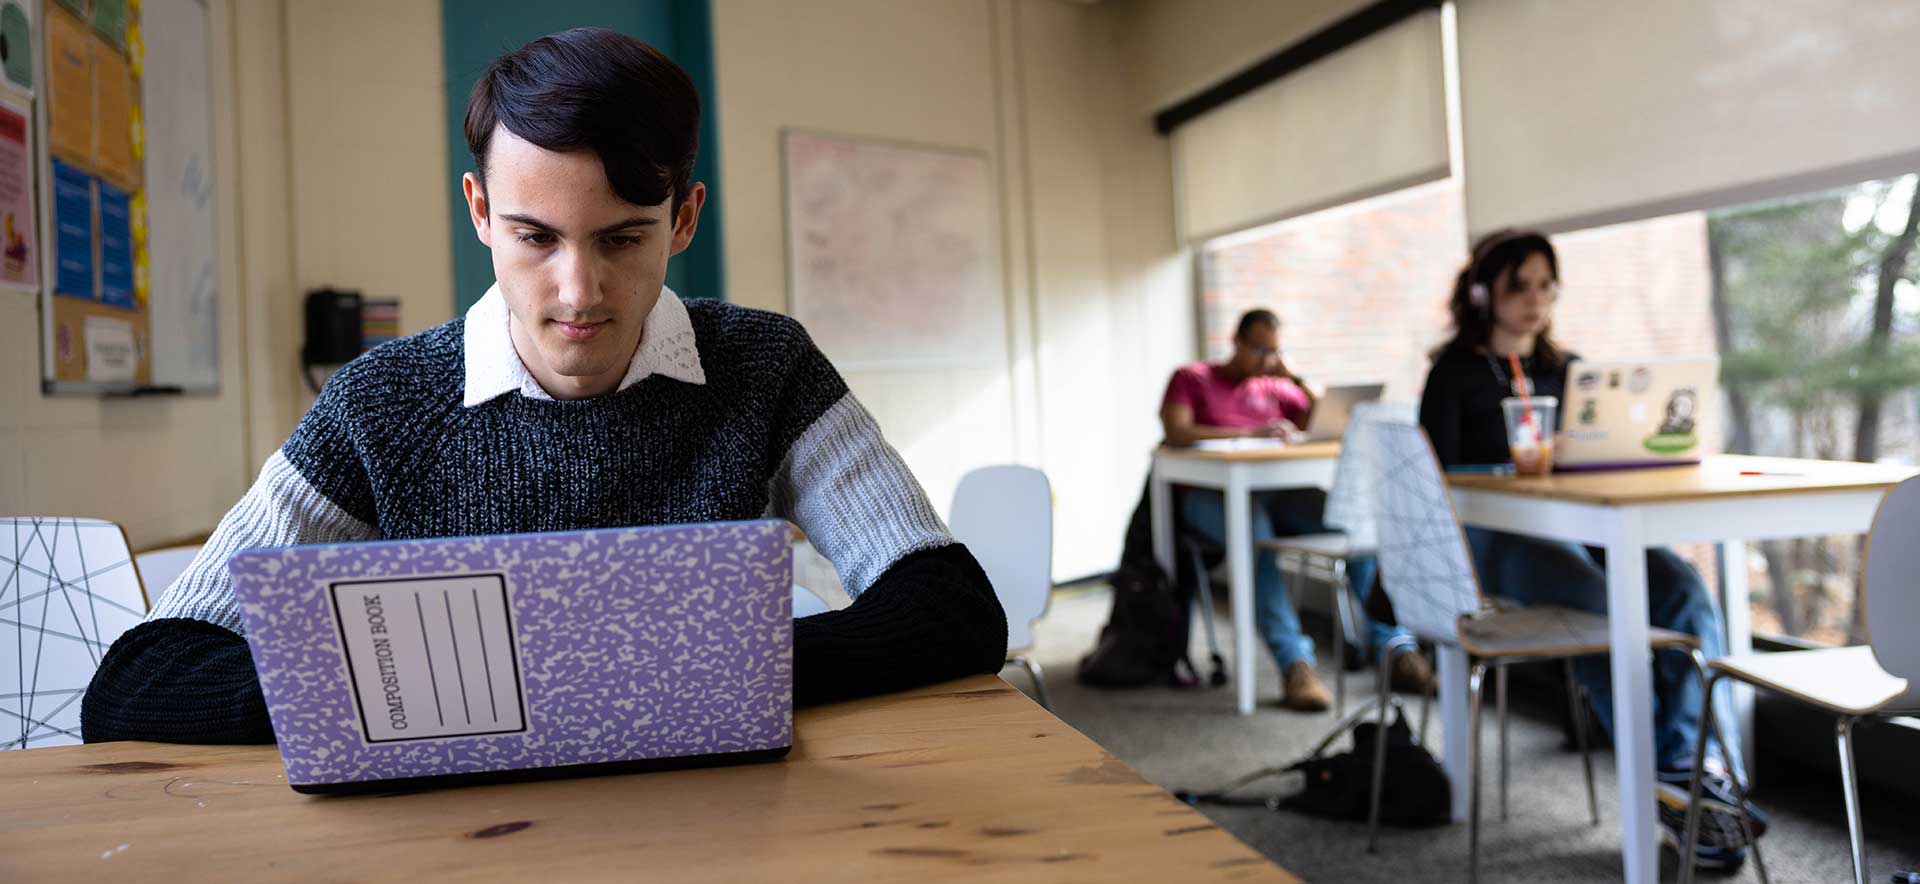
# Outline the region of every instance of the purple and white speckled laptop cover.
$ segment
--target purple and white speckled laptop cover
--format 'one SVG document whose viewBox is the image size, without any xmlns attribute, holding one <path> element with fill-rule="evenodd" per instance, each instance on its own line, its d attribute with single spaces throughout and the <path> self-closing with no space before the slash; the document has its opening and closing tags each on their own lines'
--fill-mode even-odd
<svg viewBox="0 0 1920 884">
<path fill-rule="evenodd" d="M 309 546 L 243 551 L 228 562 L 235 592 L 290 785 L 302 791 L 353 791 L 374 785 L 441 785 L 564 774 L 677 767 L 780 757 L 791 746 L 791 546 L 786 522 L 757 521 L 540 534 Z"/>
</svg>

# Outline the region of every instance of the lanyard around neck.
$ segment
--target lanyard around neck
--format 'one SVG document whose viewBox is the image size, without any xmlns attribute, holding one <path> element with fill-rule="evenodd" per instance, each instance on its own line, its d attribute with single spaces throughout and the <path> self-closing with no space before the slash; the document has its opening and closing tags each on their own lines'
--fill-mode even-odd
<svg viewBox="0 0 1920 884">
<path fill-rule="evenodd" d="M 1485 353 L 1485 358 L 1490 369 L 1501 385 L 1506 388 L 1509 394 L 1517 395 L 1513 380 L 1497 358 L 1492 353 Z M 1533 384 L 1529 383 L 1529 388 L 1533 388 Z"/>
</svg>

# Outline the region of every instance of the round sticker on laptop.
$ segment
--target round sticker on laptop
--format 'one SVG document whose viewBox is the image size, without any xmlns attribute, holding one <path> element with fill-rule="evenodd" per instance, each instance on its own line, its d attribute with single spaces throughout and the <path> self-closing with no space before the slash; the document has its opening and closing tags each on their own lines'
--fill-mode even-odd
<svg viewBox="0 0 1920 884">
<path fill-rule="evenodd" d="M 1627 386 L 1629 393 L 1637 394 L 1646 392 L 1652 385 L 1652 372 L 1650 368 L 1645 366 L 1640 366 L 1633 369 L 1628 379 Z"/>
<path fill-rule="evenodd" d="M 1698 439 L 1695 433 L 1695 415 L 1697 407 L 1697 391 L 1692 387 L 1676 387 L 1668 397 L 1662 422 L 1657 432 L 1644 440 L 1643 445 L 1648 451 L 1658 454 L 1669 455 L 1685 453 L 1697 447 Z"/>
</svg>

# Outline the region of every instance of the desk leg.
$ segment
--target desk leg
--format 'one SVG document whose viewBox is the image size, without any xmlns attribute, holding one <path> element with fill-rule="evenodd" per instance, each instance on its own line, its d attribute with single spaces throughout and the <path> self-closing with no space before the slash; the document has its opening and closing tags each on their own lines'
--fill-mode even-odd
<svg viewBox="0 0 1920 884">
<path fill-rule="evenodd" d="M 1619 809 L 1623 839 L 1624 879 L 1631 884 L 1655 884 L 1659 881 L 1654 778 L 1651 666 L 1649 646 L 1649 609 L 1645 567 L 1646 550 L 1640 513 L 1631 509 L 1617 512 L 1617 521 L 1606 549 L 1617 772 L 1621 805 Z"/>
<path fill-rule="evenodd" d="M 1253 559 L 1248 482 L 1243 469 L 1236 465 L 1230 468 L 1225 496 L 1226 554 L 1229 567 L 1235 654 L 1235 684 L 1238 714 L 1249 715 L 1255 710 L 1255 677 L 1253 597 Z"/>
<path fill-rule="evenodd" d="M 1170 483 L 1164 479 L 1157 468 L 1150 473 L 1149 490 L 1150 524 L 1153 552 L 1156 561 L 1169 579 L 1178 581 L 1174 554 L 1172 499 Z"/>
<path fill-rule="evenodd" d="M 1469 681 L 1469 665 L 1466 653 L 1459 646 L 1441 645 L 1438 649 L 1439 702 L 1442 716 L 1443 764 L 1452 785 L 1452 820 L 1463 823 L 1467 816 L 1470 783 L 1468 779 L 1470 742 L 1468 691 Z"/>
<path fill-rule="evenodd" d="M 1729 655 L 1751 654 L 1752 646 L 1748 576 L 1748 548 L 1745 541 L 1726 541 L 1720 545 L 1721 601 L 1726 633 L 1726 648 Z M 1748 789 L 1752 788 L 1752 760 L 1756 751 L 1753 711 L 1754 692 L 1751 686 L 1734 679 L 1728 679 L 1723 682 L 1728 685 L 1732 696 L 1732 708 L 1741 747 L 1740 757 L 1745 760 Z"/>
</svg>

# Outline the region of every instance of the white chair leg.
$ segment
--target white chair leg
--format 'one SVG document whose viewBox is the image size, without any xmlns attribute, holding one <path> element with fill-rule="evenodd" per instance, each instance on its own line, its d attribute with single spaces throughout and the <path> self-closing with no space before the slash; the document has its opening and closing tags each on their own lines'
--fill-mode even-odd
<svg viewBox="0 0 1920 884">
<path fill-rule="evenodd" d="M 1496 664 L 1496 700 L 1500 746 L 1499 771 L 1500 803 L 1500 819 L 1504 823 L 1509 820 L 1508 806 L 1509 784 L 1509 741 L 1507 691 L 1508 683 L 1508 665 L 1504 660 Z"/>
<path fill-rule="evenodd" d="M 1480 783 L 1481 751 L 1480 729 L 1483 687 L 1487 665 L 1483 662 L 1475 662 L 1470 671 L 1468 702 L 1468 725 L 1470 746 L 1468 772 L 1469 788 L 1469 884 L 1477 884 L 1481 793 Z"/>
<path fill-rule="evenodd" d="M 1042 669 L 1038 663 L 1030 657 L 1019 655 L 1009 659 L 1007 663 L 1011 665 L 1019 665 L 1027 671 L 1034 685 L 1038 701 L 1046 710 L 1051 711 L 1050 697 L 1045 682 Z"/>
<path fill-rule="evenodd" d="M 1859 803 L 1859 791 L 1852 742 L 1853 727 L 1859 718 L 1853 716 L 1843 716 L 1836 725 L 1836 739 L 1841 769 L 1849 830 L 1851 855 L 1855 884 L 1866 884 L 1867 869 L 1862 818 Z"/>
</svg>

